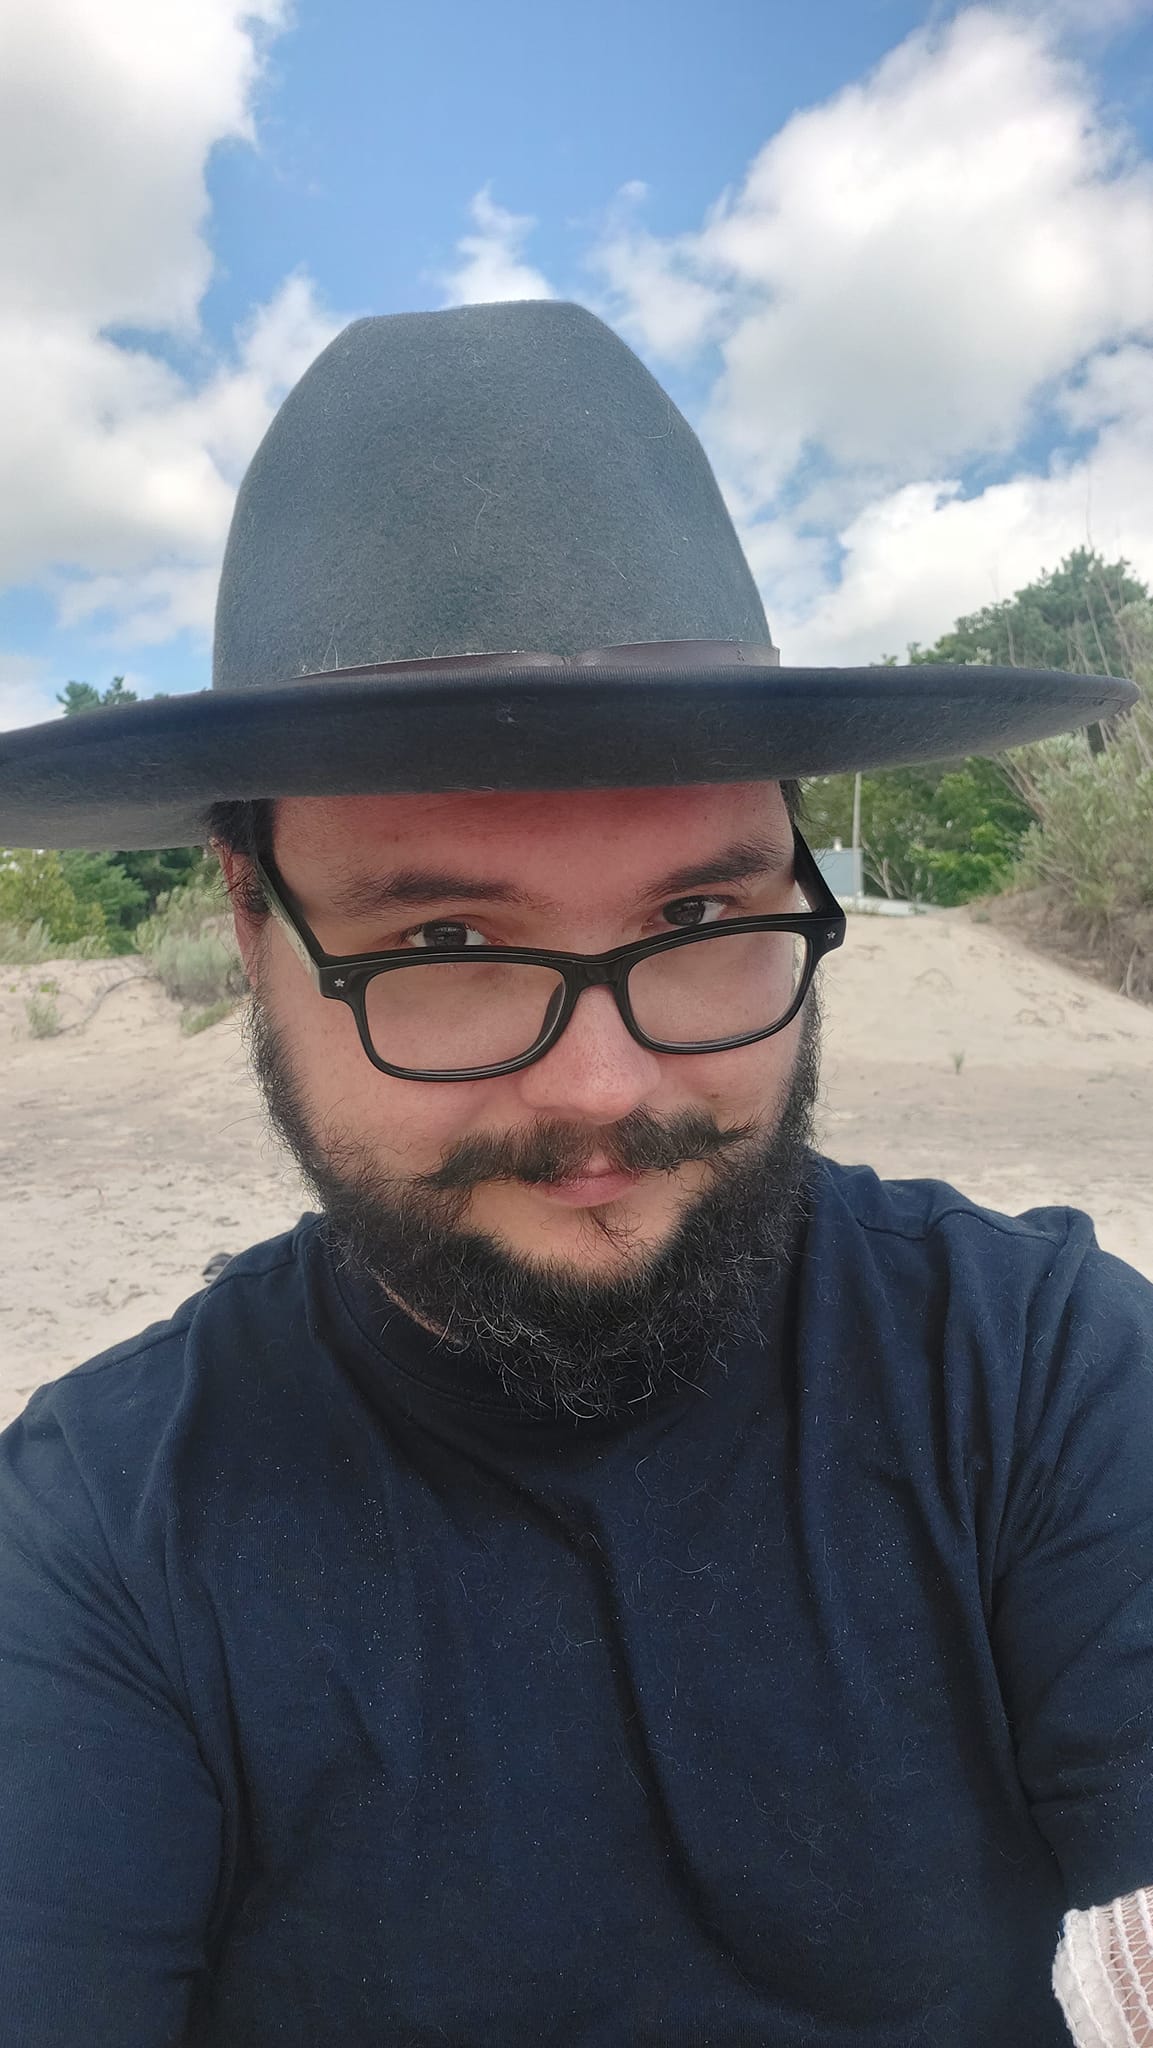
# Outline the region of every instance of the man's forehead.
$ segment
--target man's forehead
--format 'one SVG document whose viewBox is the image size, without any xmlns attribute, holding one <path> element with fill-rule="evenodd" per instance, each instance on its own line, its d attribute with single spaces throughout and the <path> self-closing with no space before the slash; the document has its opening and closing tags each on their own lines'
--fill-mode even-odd
<svg viewBox="0 0 1153 2048">
<path fill-rule="evenodd" d="M 348 868 L 419 851 L 423 861 L 435 851 L 466 847 L 474 858 L 607 857 L 610 846 L 616 855 L 643 858 L 647 847 L 659 859 L 673 840 L 702 847 L 711 837 L 730 837 L 736 832 L 773 830 L 789 844 L 789 821 L 778 782 L 758 782 L 539 792 L 437 792 L 384 795 L 284 798 L 277 804 L 276 841 L 278 853 Z"/>
</svg>

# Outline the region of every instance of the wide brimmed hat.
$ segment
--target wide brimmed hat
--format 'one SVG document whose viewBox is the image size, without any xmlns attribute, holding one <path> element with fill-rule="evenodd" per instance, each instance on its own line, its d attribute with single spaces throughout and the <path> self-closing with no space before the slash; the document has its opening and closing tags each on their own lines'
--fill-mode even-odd
<svg viewBox="0 0 1153 2048">
<path fill-rule="evenodd" d="M 993 752 L 1115 716 L 1137 696 L 1124 680 L 990 667 L 782 668 L 748 567 L 702 446 L 667 394 L 611 328 L 574 303 L 523 301 L 358 320 L 335 339 L 286 398 L 255 455 L 239 492 L 221 575 L 211 690 L 63 719 L 0 736 L 0 844 L 71 848 L 160 848 L 202 841 L 204 809 L 222 797 L 648 786 L 788 778 Z"/>
</svg>

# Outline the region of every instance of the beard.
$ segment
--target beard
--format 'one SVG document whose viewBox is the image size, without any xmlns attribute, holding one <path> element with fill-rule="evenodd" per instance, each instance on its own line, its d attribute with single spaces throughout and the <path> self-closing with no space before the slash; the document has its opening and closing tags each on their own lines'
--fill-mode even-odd
<svg viewBox="0 0 1153 2048">
<path fill-rule="evenodd" d="M 256 990 L 246 1030 L 250 1057 L 272 1126 L 286 1145 L 323 1212 L 325 1232 L 335 1261 L 438 1335 L 438 1350 L 462 1356 L 462 1391 L 492 1392 L 496 1384 L 518 1409 L 550 1418 L 618 1415 L 676 1383 L 697 1386 L 708 1369 L 723 1371 L 726 1350 L 759 1338 L 767 1296 L 797 1253 L 807 1215 L 815 1149 L 814 1116 L 819 1087 L 821 1014 L 815 985 L 806 1000 L 796 1058 L 769 1120 L 722 1129 L 706 1111 L 687 1111 L 663 1120 L 640 1108 L 607 1130 L 540 1124 L 527 1134 L 472 1136 L 449 1148 L 436 1171 L 415 1177 L 390 1174 L 361 1142 L 315 1126 L 295 1077 L 286 1040 Z M 574 1178 L 596 1153 L 607 1157 L 617 1172 L 674 1171 L 692 1159 L 706 1162 L 710 1177 L 662 1247 L 631 1255 L 628 1225 L 590 1210 L 587 1224 L 622 1253 L 613 1278 L 575 1274 L 558 1260 L 528 1259 L 462 1222 L 472 1189 L 485 1181 L 560 1182 Z"/>
</svg>

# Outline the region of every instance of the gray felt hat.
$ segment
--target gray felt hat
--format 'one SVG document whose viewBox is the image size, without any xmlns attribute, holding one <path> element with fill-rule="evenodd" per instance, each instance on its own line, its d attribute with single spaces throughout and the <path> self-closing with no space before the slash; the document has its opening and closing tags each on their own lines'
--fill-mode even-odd
<svg viewBox="0 0 1153 2048">
<path fill-rule="evenodd" d="M 255 455 L 239 492 L 221 575 L 211 690 L 0 734 L 0 844 L 152 849 L 200 841 L 204 808 L 218 798 L 409 791 L 633 786 L 785 778 L 990 752 L 1113 716 L 1135 700 L 1133 686 L 1118 679 L 982 667 L 781 668 L 752 576 L 700 442 L 650 372 L 610 328 L 575 303 L 525 301 L 362 319 L 337 336 L 286 398 Z"/>
</svg>

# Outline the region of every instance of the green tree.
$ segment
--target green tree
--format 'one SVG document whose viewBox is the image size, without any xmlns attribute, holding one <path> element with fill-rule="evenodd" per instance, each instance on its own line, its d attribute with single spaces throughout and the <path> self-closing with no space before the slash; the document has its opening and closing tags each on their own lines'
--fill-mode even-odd
<svg viewBox="0 0 1153 2048">
<path fill-rule="evenodd" d="M 97 901 L 81 902 L 66 877 L 61 854 L 54 851 L 19 849 L 0 853 L 0 925 L 11 925 L 22 932 L 38 922 L 43 924 L 52 940 L 68 946 L 82 940 L 92 940 L 100 951 L 107 950 L 107 930 L 103 906 Z"/>
<path fill-rule="evenodd" d="M 1012 754 L 886 770 L 862 777 L 861 832 L 866 886 L 873 890 L 947 906 L 1006 887 L 1037 814 L 1036 795 L 1022 784 Z M 1122 559 L 1110 564 L 1092 549 L 1081 548 L 1007 600 L 962 618 L 930 647 L 910 644 L 908 663 L 983 664 L 1131 675 L 1137 650 L 1132 620 L 1147 609 L 1151 594 Z M 823 778 L 806 786 L 807 837 L 818 845 L 851 841 L 854 776 Z M 1089 755 L 1100 757 L 1125 720 L 1089 729 Z M 1087 759 L 1084 741 L 1075 739 L 1075 751 Z"/>
<path fill-rule="evenodd" d="M 865 883 L 868 892 L 950 906 L 999 888 L 1008 880 L 1019 845 L 1034 815 L 996 761 L 975 757 L 958 762 L 896 768 L 861 776 L 861 837 Z M 846 775 L 819 779 L 805 788 L 806 835 L 812 843 L 827 847 L 838 836 L 846 846 L 851 842 L 854 776 Z"/>
<path fill-rule="evenodd" d="M 1006 600 L 962 618 L 928 650 L 913 642 L 907 651 L 910 663 L 981 663 L 1094 674 L 1128 675 L 1131 662 L 1123 618 L 1126 606 L 1150 600 L 1150 588 L 1132 575 L 1128 561 L 1107 562 L 1095 549 L 1082 547 L 1071 552 L 1055 570 L 1046 572 Z M 1088 728 L 1090 751 L 1101 753 L 1114 726 L 1093 725 Z"/>
<path fill-rule="evenodd" d="M 61 871 L 79 906 L 98 905 L 102 911 L 107 931 L 109 950 L 118 953 L 133 952 L 132 930 L 148 913 L 150 906 L 147 892 L 125 868 L 122 857 L 108 853 L 66 851 L 60 857 Z"/>
<path fill-rule="evenodd" d="M 205 865 L 206 857 L 198 846 L 144 851 L 117 851 L 109 857 L 143 893 L 143 908 L 131 917 L 130 928 L 134 928 L 141 920 L 154 912 L 161 897 L 193 881 Z M 214 859 L 211 864 L 214 870 L 216 866 Z"/>
<path fill-rule="evenodd" d="M 62 693 L 58 693 L 56 701 L 63 707 L 65 716 L 71 716 L 92 709 L 98 709 L 102 701 L 99 691 L 86 682 L 69 681 Z"/>
<path fill-rule="evenodd" d="M 1115 675 L 1126 674 L 1129 656 L 1121 614 L 1126 605 L 1150 598 L 1149 588 L 1132 575 L 1124 558 L 1110 563 L 1092 548 L 1077 548 L 1054 571 L 1047 571 L 1008 599 L 956 620 L 955 626 L 928 649 L 912 642 L 907 652 L 910 663 L 985 663 L 996 665 Z"/>
<path fill-rule="evenodd" d="M 124 706 L 139 702 L 137 694 L 125 686 L 123 675 L 113 677 L 110 687 L 102 694 L 87 682 L 68 681 L 62 693 L 58 693 L 56 701 L 62 705 L 66 717 L 103 708 Z"/>
<path fill-rule="evenodd" d="M 203 863 L 204 856 L 199 848 L 178 848 L 155 851 L 118 851 L 105 855 L 65 855 L 65 871 L 81 902 L 98 902 L 103 906 L 113 943 L 119 949 L 131 949 L 124 937 L 153 912 L 160 897 L 187 883 Z M 120 676 L 114 676 L 104 693 L 87 682 L 69 681 L 57 698 L 66 717 L 138 703 L 139 699 Z M 162 701 L 168 693 L 157 693 L 149 701 Z"/>
</svg>

